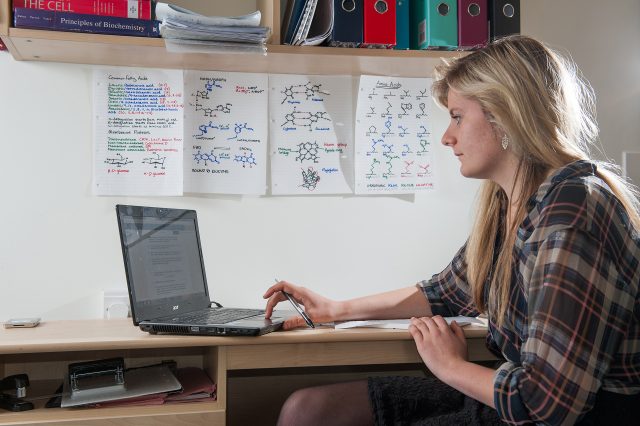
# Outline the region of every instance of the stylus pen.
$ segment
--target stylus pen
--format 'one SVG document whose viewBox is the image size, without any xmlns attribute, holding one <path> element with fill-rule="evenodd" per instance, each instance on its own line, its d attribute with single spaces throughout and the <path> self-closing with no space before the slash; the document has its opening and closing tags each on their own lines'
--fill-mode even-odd
<svg viewBox="0 0 640 426">
<path fill-rule="evenodd" d="M 310 318 L 294 298 L 287 292 L 283 290 L 280 290 L 293 306 L 297 312 L 301 315 L 309 327 L 314 328 L 315 328 L 315 326 L 313 322 Z M 275 279 L 276 282 L 281 282 L 277 279 Z"/>
</svg>

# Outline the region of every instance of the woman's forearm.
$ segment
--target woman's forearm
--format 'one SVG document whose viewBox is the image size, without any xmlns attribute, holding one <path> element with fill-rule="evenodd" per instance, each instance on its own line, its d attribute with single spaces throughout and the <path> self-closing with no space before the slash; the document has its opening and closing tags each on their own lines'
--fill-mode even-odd
<svg viewBox="0 0 640 426">
<path fill-rule="evenodd" d="M 391 291 L 340 302 L 336 320 L 379 319 L 392 319 L 431 316 L 431 310 L 428 301 L 420 289 L 416 286 L 413 286 Z"/>
</svg>

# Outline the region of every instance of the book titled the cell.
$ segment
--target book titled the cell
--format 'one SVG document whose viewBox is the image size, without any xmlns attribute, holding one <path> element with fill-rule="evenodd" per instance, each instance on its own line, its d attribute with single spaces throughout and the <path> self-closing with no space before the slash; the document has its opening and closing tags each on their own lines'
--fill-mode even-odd
<svg viewBox="0 0 640 426">
<path fill-rule="evenodd" d="M 22 8 L 55 11 L 62 12 L 103 16 L 108 16 L 151 20 L 151 0 L 13 0 L 13 9 Z"/>
<path fill-rule="evenodd" d="M 51 30 L 130 36 L 153 37 L 160 37 L 159 26 L 159 21 L 130 18 L 124 18 L 71 13 L 36 9 L 16 8 L 14 12 L 14 26 L 18 28 L 31 28 Z"/>
</svg>

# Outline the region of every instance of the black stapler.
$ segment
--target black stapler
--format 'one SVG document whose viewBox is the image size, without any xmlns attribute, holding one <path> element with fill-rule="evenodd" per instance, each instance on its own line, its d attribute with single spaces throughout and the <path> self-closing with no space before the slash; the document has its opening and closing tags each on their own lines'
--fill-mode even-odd
<svg viewBox="0 0 640 426">
<path fill-rule="evenodd" d="M 7 376 L 0 381 L 0 391 L 15 390 L 15 395 L 9 394 L 4 392 L 0 393 L 0 408 L 1 408 L 11 411 L 24 411 L 33 409 L 34 407 L 33 403 L 23 399 L 26 395 L 26 387 L 29 386 L 29 380 L 27 374 L 17 374 L 15 375 Z"/>
</svg>

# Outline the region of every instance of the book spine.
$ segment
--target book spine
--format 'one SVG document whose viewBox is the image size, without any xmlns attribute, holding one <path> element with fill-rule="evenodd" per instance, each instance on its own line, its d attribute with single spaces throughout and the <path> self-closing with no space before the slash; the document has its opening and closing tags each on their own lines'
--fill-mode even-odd
<svg viewBox="0 0 640 426">
<path fill-rule="evenodd" d="M 159 26 L 159 21 L 130 18 L 124 18 L 70 13 L 36 9 L 14 8 L 14 26 L 16 27 L 78 32 L 147 37 L 160 37 Z"/>
<path fill-rule="evenodd" d="M 13 0 L 13 8 L 23 8 L 92 15 L 142 19 L 151 20 L 151 0 Z"/>
</svg>

